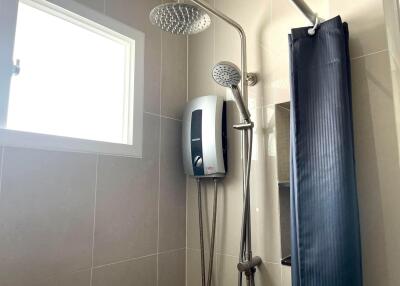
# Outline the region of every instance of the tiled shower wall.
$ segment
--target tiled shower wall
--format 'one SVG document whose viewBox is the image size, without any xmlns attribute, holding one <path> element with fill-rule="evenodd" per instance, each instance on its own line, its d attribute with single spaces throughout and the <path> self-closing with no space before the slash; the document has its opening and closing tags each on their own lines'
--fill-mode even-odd
<svg viewBox="0 0 400 286">
<path fill-rule="evenodd" d="M 358 188 L 360 208 L 365 285 L 396 286 L 400 278 L 398 270 L 400 230 L 398 205 L 400 201 L 399 150 L 395 119 L 394 98 L 399 96 L 392 88 L 390 61 L 382 0 L 307 0 L 306 2 L 326 20 L 340 14 L 343 20 L 349 23 L 352 73 L 353 104 Z M 262 256 L 264 263 L 256 275 L 259 285 L 290 285 L 290 268 L 280 266 L 281 253 L 280 238 L 277 156 L 275 117 L 275 104 L 289 101 L 289 67 L 287 35 L 292 27 L 310 25 L 302 14 L 287 0 L 209 0 L 209 3 L 242 24 L 248 36 L 248 50 L 249 72 L 257 72 L 260 80 L 257 86 L 249 88 L 249 104 L 256 126 L 252 173 L 252 201 L 254 254 Z M 216 286 L 234 285 L 237 277 L 236 270 L 241 222 L 242 203 L 240 157 L 240 134 L 229 127 L 240 119 L 233 105 L 228 105 L 228 160 L 229 168 L 227 177 L 220 183 L 216 249 L 216 262 L 214 280 Z M 240 42 L 237 34 L 230 26 L 214 18 L 214 25 L 207 31 L 189 38 L 189 58 L 188 99 L 209 94 L 225 95 L 226 91 L 215 84 L 210 75 L 212 66 L 222 60 L 228 60 L 240 65 Z M 187 286 L 200 286 L 200 266 L 196 186 L 194 181 L 188 177 L 187 184 Z M 211 215 L 212 197 L 212 183 L 208 183 L 205 192 L 207 204 L 205 208 Z M 211 222 L 208 216 L 208 229 Z"/>
<path fill-rule="evenodd" d="M 0 147 L 1 155 L 0 236 L 0 286 L 68 285 L 81 286 L 122 286 L 139 285 L 154 286 L 185 285 L 185 211 L 186 205 L 185 178 L 182 172 L 180 142 L 180 113 L 186 98 L 187 38 L 174 39 L 149 24 L 148 16 L 151 8 L 162 2 L 157 0 L 80 0 L 81 3 L 144 32 L 146 36 L 145 75 L 144 151 L 142 159 L 133 158 L 4 147 Z"/>
</svg>

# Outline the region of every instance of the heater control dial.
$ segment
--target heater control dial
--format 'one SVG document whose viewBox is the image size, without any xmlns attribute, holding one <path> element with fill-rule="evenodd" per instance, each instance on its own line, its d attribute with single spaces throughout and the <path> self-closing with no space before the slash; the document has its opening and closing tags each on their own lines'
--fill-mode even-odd
<svg viewBox="0 0 400 286">
<path fill-rule="evenodd" d="M 194 166 L 197 167 L 201 167 L 203 163 L 202 158 L 200 156 L 196 156 L 194 159 Z"/>
</svg>

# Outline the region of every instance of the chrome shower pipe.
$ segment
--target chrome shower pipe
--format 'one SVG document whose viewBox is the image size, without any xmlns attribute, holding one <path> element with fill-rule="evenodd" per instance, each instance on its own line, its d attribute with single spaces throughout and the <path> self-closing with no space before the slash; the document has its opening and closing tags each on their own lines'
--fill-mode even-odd
<svg viewBox="0 0 400 286">
<path fill-rule="evenodd" d="M 247 69 L 247 57 L 246 36 L 243 28 L 238 23 L 221 12 L 215 9 L 208 3 L 201 0 L 190 0 L 207 11 L 216 16 L 235 28 L 238 32 L 241 40 L 241 77 L 242 75 L 241 87 L 242 95 L 245 105 L 247 105 L 248 95 L 247 80 L 248 76 Z"/>
<path fill-rule="evenodd" d="M 310 22 L 312 24 L 314 24 L 316 20 L 317 16 L 311 9 L 304 0 L 289 0 L 293 3 L 292 4 L 296 6 Z"/>
</svg>

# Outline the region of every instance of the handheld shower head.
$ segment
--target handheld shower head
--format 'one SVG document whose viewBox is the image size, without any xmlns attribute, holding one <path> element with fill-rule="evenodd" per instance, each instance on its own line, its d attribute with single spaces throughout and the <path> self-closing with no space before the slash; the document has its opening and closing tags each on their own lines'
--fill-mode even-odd
<svg viewBox="0 0 400 286">
<path fill-rule="evenodd" d="M 241 80 L 241 73 L 239 69 L 233 63 L 229 62 L 220 62 L 214 66 L 212 73 L 212 77 L 219 85 L 230 88 L 232 91 L 233 97 L 237 107 L 242 117 L 245 121 L 250 122 L 250 114 L 243 101 L 238 85 Z"/>
<path fill-rule="evenodd" d="M 167 32 L 179 35 L 188 35 L 195 34 L 201 32 L 205 30 L 209 27 L 211 23 L 211 19 L 209 15 L 203 10 L 196 5 L 181 3 L 167 3 L 154 7 L 150 13 L 150 20 L 152 24 Z"/>
<path fill-rule="evenodd" d="M 221 62 L 217 64 L 216 64 L 213 69 L 212 74 L 213 79 L 220 85 L 222 86 L 231 88 L 233 86 L 238 86 L 238 85 L 241 80 L 241 73 L 238 67 L 232 63 L 230 62 Z"/>
</svg>

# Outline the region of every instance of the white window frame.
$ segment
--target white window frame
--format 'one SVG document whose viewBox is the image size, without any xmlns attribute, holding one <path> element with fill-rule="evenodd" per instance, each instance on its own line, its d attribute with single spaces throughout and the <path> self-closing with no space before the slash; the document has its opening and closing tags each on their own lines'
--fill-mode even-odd
<svg viewBox="0 0 400 286">
<path fill-rule="evenodd" d="M 79 21 L 106 32 L 113 32 L 129 38 L 135 40 L 134 51 L 135 57 L 133 61 L 134 65 L 132 67 L 134 78 L 132 82 L 135 87 L 130 91 L 134 93 L 133 100 L 133 111 L 129 136 L 131 139 L 131 144 L 121 144 L 74 138 L 53 135 L 49 135 L 6 129 L 7 114 L 10 91 L 10 85 L 14 67 L 13 58 L 13 53 L 17 18 L 18 4 L 21 0 L 0 0 L 0 145 L 51 150 L 56 150 L 89 153 L 95 153 L 116 155 L 138 157 L 142 157 L 143 125 L 144 68 L 144 50 L 145 36 L 143 32 L 136 30 L 105 15 L 95 11 L 72 0 L 54 0 L 50 3 L 44 0 L 29 0 L 29 1 L 62 13 Z"/>
</svg>

